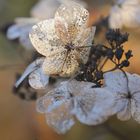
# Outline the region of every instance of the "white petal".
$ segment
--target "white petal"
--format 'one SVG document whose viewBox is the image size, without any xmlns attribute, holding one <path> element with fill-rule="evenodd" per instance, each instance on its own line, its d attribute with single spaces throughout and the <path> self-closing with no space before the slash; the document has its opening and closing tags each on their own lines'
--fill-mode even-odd
<svg viewBox="0 0 140 140">
<path fill-rule="evenodd" d="M 128 81 L 129 85 L 129 89 L 131 93 L 131 94 L 135 94 L 136 92 L 140 93 L 140 76 L 136 74 L 126 74 L 128 75 L 129 83 Z"/>
<path fill-rule="evenodd" d="M 83 29 L 77 36 L 74 42 L 75 46 L 84 46 L 86 47 L 79 48 L 78 53 L 80 53 L 80 56 L 84 64 L 87 62 L 89 55 L 90 49 L 92 48 L 86 46 L 88 46 L 92 45 L 92 44 L 94 37 L 96 28 L 95 27 L 91 27 L 89 28 Z"/>
<path fill-rule="evenodd" d="M 63 77 L 68 77 L 73 75 L 78 70 L 79 66 L 79 64 L 76 57 L 76 52 L 77 51 L 73 50 L 69 53 L 67 55 L 67 51 L 66 50 L 62 52 L 57 54 L 52 57 L 46 58 L 43 64 L 43 69 L 44 73 L 46 73 L 48 75 L 59 75 Z"/>
<path fill-rule="evenodd" d="M 110 90 L 115 92 L 116 93 L 122 93 L 122 95 L 124 95 L 128 93 L 127 80 L 127 79 L 123 72 L 109 72 L 105 74 L 104 73 L 105 87 L 106 87 Z"/>
<path fill-rule="evenodd" d="M 138 94 L 133 95 L 133 99 L 131 99 L 131 111 L 133 119 L 137 121 L 139 124 L 140 122 L 140 92 L 136 93 Z"/>
<path fill-rule="evenodd" d="M 54 89 L 50 91 L 44 96 L 43 96 L 37 100 L 37 111 L 41 113 L 50 112 L 50 110 L 52 111 L 54 109 L 58 108 L 63 102 L 69 98 L 69 92 L 67 86 L 67 82 L 63 82 L 60 84 Z M 51 107 L 52 105 L 52 109 Z"/>
<path fill-rule="evenodd" d="M 51 127 L 58 133 L 64 134 L 67 131 L 74 125 L 74 121 L 71 112 L 73 105 L 71 102 L 72 101 L 68 99 L 66 95 L 67 95 L 67 87 L 64 85 L 68 84 L 64 82 L 57 88 L 51 91 L 44 96 L 38 99 L 37 102 L 37 111 L 42 112 L 40 113 L 45 113 L 46 117 L 46 120 L 49 126 Z"/>
<path fill-rule="evenodd" d="M 45 89 L 47 86 L 49 82 L 49 76 L 47 76 L 47 75 L 43 73 L 42 68 L 40 68 L 32 72 L 29 76 L 29 83 L 32 88 L 37 89 Z"/>
<path fill-rule="evenodd" d="M 117 113 L 117 118 L 123 121 L 127 121 L 128 120 L 131 118 L 131 107 L 130 103 L 128 99 L 123 99 L 121 100 L 122 104 L 124 104 L 123 108 L 122 109 L 122 110 Z M 118 103 L 119 105 L 119 102 Z"/>
<path fill-rule="evenodd" d="M 45 56 L 52 56 L 56 54 L 56 52 L 59 53 L 60 53 L 60 52 L 65 50 L 63 45 L 61 41 L 56 34 L 54 26 L 54 19 L 49 19 L 51 20 L 46 20 L 39 22 L 36 26 L 35 24 L 32 28 L 32 30 L 29 35 L 31 41 L 36 50 L 41 54 Z"/>
<path fill-rule="evenodd" d="M 117 111 L 115 107 L 116 103 L 115 104 L 116 95 L 104 88 L 94 88 L 92 87 L 96 84 L 88 82 L 81 82 L 74 80 L 67 82 L 67 84 L 68 90 L 71 94 L 73 98 L 75 107 L 74 106 L 74 110 L 72 111 L 79 121 L 86 124 L 91 125 L 95 125 L 101 123 L 107 119 L 110 116 L 116 113 Z"/>
<path fill-rule="evenodd" d="M 68 33 L 69 31 L 69 36 L 71 37 L 71 41 L 73 41 L 76 36 L 79 30 L 80 32 L 81 28 L 83 28 L 87 26 L 87 23 L 89 15 L 88 11 L 81 5 L 73 1 L 66 1 L 68 2 L 63 2 L 65 3 L 61 5 L 56 12 L 55 17 L 55 18 L 60 17 L 64 19 L 67 25 Z"/>
<path fill-rule="evenodd" d="M 24 72 L 18 81 L 16 82 L 15 87 L 18 87 L 27 76 L 32 72 L 40 67 L 44 61 L 44 58 L 40 58 L 36 60 L 29 65 Z"/>
<path fill-rule="evenodd" d="M 56 109 L 54 109 L 50 112 L 46 112 L 45 114 L 46 116 L 46 120 L 49 126 L 53 128 L 58 134 L 63 134 L 67 132 L 74 124 L 75 123 L 73 119 L 71 113 L 70 115 L 71 109 L 71 102 L 69 101 L 65 101 L 65 103 L 64 103 Z"/>
<path fill-rule="evenodd" d="M 57 36 L 61 39 L 64 44 L 72 43 L 71 42 L 71 36 L 69 34 L 68 30 L 68 26 L 64 18 L 62 17 L 56 17 L 55 20 L 55 29 Z"/>
</svg>

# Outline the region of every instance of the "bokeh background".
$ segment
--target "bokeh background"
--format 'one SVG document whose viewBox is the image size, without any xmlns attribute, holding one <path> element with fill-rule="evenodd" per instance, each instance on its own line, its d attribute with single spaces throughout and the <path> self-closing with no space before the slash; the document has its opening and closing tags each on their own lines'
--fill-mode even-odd
<svg viewBox="0 0 140 140">
<path fill-rule="evenodd" d="M 44 115 L 37 113 L 35 109 L 35 102 L 24 101 L 19 98 L 12 93 L 12 88 L 14 84 L 15 80 L 15 74 L 18 72 L 22 72 L 25 68 L 23 64 L 24 62 L 23 56 L 24 58 L 29 54 L 25 51 L 23 47 L 15 43 L 13 43 L 7 40 L 4 34 L 0 33 L 0 66 L 7 66 L 5 67 L 0 67 L 0 140 L 140 140 L 140 125 L 132 120 L 126 122 L 122 122 L 118 120 L 114 117 L 110 118 L 107 122 L 102 125 L 96 126 L 88 126 L 82 125 L 78 122 L 67 134 L 63 135 L 57 135 L 52 129 L 48 127 L 45 121 Z M 26 17 L 30 16 L 29 13 L 31 8 L 38 0 L 0 0 L 0 27 L 7 24 L 12 22 L 16 17 Z M 128 71 L 138 73 L 140 74 L 140 32 L 135 29 L 132 30 L 124 29 L 125 31 L 127 30 L 130 34 L 129 43 L 125 44 L 127 49 L 132 49 L 134 56 L 131 61 L 131 65 Z M 91 16 L 90 20 L 90 24 L 96 21 L 101 15 L 105 16 L 108 15 L 109 9 L 110 0 L 88 0 L 86 1 L 89 6 Z"/>
</svg>

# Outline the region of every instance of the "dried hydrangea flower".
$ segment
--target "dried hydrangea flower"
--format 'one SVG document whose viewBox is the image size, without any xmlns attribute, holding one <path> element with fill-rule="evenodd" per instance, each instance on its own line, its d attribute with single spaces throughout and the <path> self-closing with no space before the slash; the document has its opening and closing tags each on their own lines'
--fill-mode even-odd
<svg viewBox="0 0 140 140">
<path fill-rule="evenodd" d="M 29 33 L 33 25 L 34 25 L 38 22 L 44 19 L 48 19 L 54 17 L 55 12 L 62 2 L 63 3 L 67 1 L 61 0 L 41 0 L 30 10 L 31 17 L 25 18 L 26 17 L 21 17 L 17 18 L 14 20 L 14 24 L 10 26 L 6 32 L 7 32 L 7 37 L 10 41 L 11 40 L 19 39 L 19 41 L 23 47 L 28 50 L 33 50 L 33 47 L 29 39 Z M 79 1 L 78 1 L 81 5 L 81 2 L 83 5 L 83 2 Z M 85 3 L 84 4 L 85 6 Z"/>
<path fill-rule="evenodd" d="M 140 1 L 138 0 L 117 0 L 115 5 L 111 8 L 109 20 L 110 27 L 113 28 L 119 28 L 126 27 L 131 28 L 140 26 Z"/>
<path fill-rule="evenodd" d="M 88 47 L 81 47 L 81 48 L 78 46 L 87 46 L 92 44 L 93 39 L 95 31 L 95 27 L 87 27 L 87 23 L 89 15 L 88 11 L 80 5 L 74 2 L 70 2 L 69 5 L 62 4 L 58 9 L 56 12 L 55 17 L 54 19 L 46 20 L 40 22 L 36 25 L 34 25 L 30 34 L 30 38 L 33 45 L 38 52 L 43 55 L 47 57 L 46 58 L 43 64 L 43 68 L 44 72 L 48 75 L 59 75 L 64 77 L 68 77 L 72 75 L 77 71 L 79 67 L 79 63 L 86 63 L 89 54 L 90 48 Z"/>
<path fill-rule="evenodd" d="M 45 113 L 47 122 L 50 127 L 54 128 L 56 132 L 60 133 L 64 133 L 68 131 L 74 124 L 74 116 L 82 123 L 90 125 L 96 125 L 101 123 L 108 119 L 108 117 L 116 113 L 109 109 L 113 108 L 115 100 L 113 99 L 115 99 L 112 93 L 107 90 L 103 88 L 93 88 L 91 87 L 95 84 L 87 82 L 81 82 L 74 80 L 71 81 L 67 81 L 63 82 L 58 86 L 54 89 L 49 92 L 44 96 L 43 96 L 37 100 L 37 111 L 41 113 Z"/>
<path fill-rule="evenodd" d="M 31 63 L 26 69 L 20 79 L 16 82 L 15 87 L 18 87 L 27 76 L 29 76 L 29 83 L 32 88 L 37 89 L 45 89 L 47 86 L 49 82 L 49 76 L 48 76 L 45 74 L 43 72 L 41 67 L 44 61 L 44 58 L 38 58 L 38 59 Z"/>
<path fill-rule="evenodd" d="M 38 19 L 32 18 L 16 18 L 15 20 L 15 24 L 12 25 L 8 28 L 7 33 L 7 37 L 10 41 L 11 40 L 19 39 L 20 43 L 28 50 L 32 50 L 33 48 L 33 47 L 29 38 L 29 33 L 33 25 L 39 21 Z"/>
<path fill-rule="evenodd" d="M 74 120 L 72 114 L 70 113 L 71 111 L 72 106 L 71 101 L 67 98 L 69 97 L 69 93 L 66 86 L 64 86 L 68 83 L 63 83 L 57 88 L 56 88 L 49 92 L 44 96 L 40 97 L 37 101 L 37 111 L 41 113 L 45 113 L 47 124 L 54 129 L 57 133 L 62 134 L 66 133 L 74 124 Z"/>
<path fill-rule="evenodd" d="M 140 88 L 140 76 L 136 74 L 132 74 L 126 73 L 126 76 L 124 73 L 120 72 L 109 72 L 104 75 L 105 81 L 105 86 L 113 93 L 117 93 L 117 95 L 115 95 L 116 101 L 116 107 L 118 110 L 117 117 L 121 120 L 128 120 L 132 117 L 135 120 L 140 123 Z M 126 77 L 127 75 L 127 79 Z"/>
</svg>

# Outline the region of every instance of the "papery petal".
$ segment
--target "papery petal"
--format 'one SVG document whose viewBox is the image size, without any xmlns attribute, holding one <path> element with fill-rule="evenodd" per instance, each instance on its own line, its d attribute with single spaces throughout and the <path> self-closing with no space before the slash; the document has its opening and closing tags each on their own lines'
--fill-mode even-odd
<svg viewBox="0 0 140 140">
<path fill-rule="evenodd" d="M 121 107 L 123 107 L 117 114 L 117 118 L 121 120 L 122 121 L 126 121 L 130 119 L 131 117 L 131 108 L 130 101 L 127 99 L 122 99 L 121 102 L 123 106 Z M 119 105 L 119 102 L 118 103 Z"/>
<path fill-rule="evenodd" d="M 109 72 L 104 74 L 105 86 L 106 87 L 110 90 L 116 93 L 121 93 L 123 95 L 127 95 L 128 91 L 127 83 L 127 79 L 124 73 L 122 72 Z"/>
<path fill-rule="evenodd" d="M 44 96 L 38 99 L 37 102 L 37 111 L 42 112 L 40 113 L 45 113 L 47 122 L 49 126 L 53 128 L 57 133 L 61 133 L 63 134 L 71 128 L 74 124 L 74 121 L 71 112 L 73 105 L 71 101 L 68 97 L 67 82 L 63 82 L 62 84 L 53 90 L 49 92 Z"/>
<path fill-rule="evenodd" d="M 56 52 L 60 53 L 60 52 L 65 50 L 65 49 L 61 41 L 56 34 L 54 26 L 54 19 L 49 19 L 51 20 L 46 20 L 39 22 L 36 26 L 35 24 L 32 28 L 32 30 L 29 35 L 31 41 L 36 50 L 41 54 L 45 56 L 52 56 L 56 54 Z"/>
<path fill-rule="evenodd" d="M 87 10 L 79 4 L 73 1 L 68 1 L 66 2 L 60 6 L 56 12 L 55 17 L 55 18 L 60 17 L 64 18 L 65 22 L 67 23 L 67 27 L 69 35 L 71 39 L 71 43 L 74 40 L 77 34 L 80 30 L 82 28 L 87 26 L 87 22 L 89 17 L 89 14 Z"/>
<path fill-rule="evenodd" d="M 43 56 L 42 58 L 40 58 L 31 63 L 26 69 L 18 81 L 16 82 L 15 87 L 18 87 L 27 76 L 35 70 L 36 70 L 41 66 L 44 61 L 44 60 Z"/>
<path fill-rule="evenodd" d="M 72 79 L 74 80 L 67 81 L 67 87 L 68 91 L 70 91 L 74 97 L 79 96 L 83 94 L 89 93 L 93 91 L 93 88 L 92 87 L 96 84 L 89 82 L 79 81 Z"/>
<path fill-rule="evenodd" d="M 139 124 L 140 122 L 140 92 L 136 93 L 134 96 L 133 94 L 133 99 L 131 99 L 131 112 L 133 119 L 137 121 Z"/>
<path fill-rule="evenodd" d="M 69 43 L 71 43 L 71 39 L 69 34 L 68 31 L 68 27 L 66 26 L 68 26 L 66 22 L 63 17 L 56 17 L 55 20 L 55 29 L 56 33 L 63 43 L 67 45 Z"/>
<path fill-rule="evenodd" d="M 140 90 L 140 76 L 136 74 L 127 74 L 128 76 L 128 81 L 129 79 L 128 85 L 129 83 L 129 89 L 132 95 L 136 93 L 137 91 L 139 94 Z"/>
<path fill-rule="evenodd" d="M 107 90 L 103 88 L 99 88 L 95 89 L 93 87 L 92 92 L 91 92 L 83 94 L 80 96 L 75 97 L 75 106 L 74 113 L 79 121 L 85 124 L 92 125 L 96 125 L 102 123 L 106 120 L 108 119 L 108 117 L 116 113 L 114 110 L 114 103 L 115 99 L 112 93 Z"/>
<path fill-rule="evenodd" d="M 74 42 L 75 46 L 84 46 L 86 47 L 82 47 L 78 49 L 78 51 L 80 54 L 80 56 L 84 64 L 87 62 L 89 55 L 89 54 L 91 47 L 90 47 L 92 44 L 94 37 L 96 28 L 95 27 L 91 27 L 89 28 L 83 29 L 77 36 Z"/>
<path fill-rule="evenodd" d="M 63 134 L 67 132 L 74 124 L 75 123 L 71 113 L 71 101 L 67 100 L 69 101 L 65 101 L 65 103 L 64 103 L 60 106 L 59 107 L 59 108 L 54 109 L 50 112 L 47 112 L 45 113 L 46 117 L 47 124 L 51 127 L 59 134 Z"/>
<path fill-rule="evenodd" d="M 45 89 L 47 86 L 49 82 L 49 76 L 44 74 L 42 70 L 42 68 L 40 68 L 32 72 L 29 76 L 29 83 L 32 88 L 37 89 Z"/>
<path fill-rule="evenodd" d="M 56 55 L 55 55 L 52 57 L 50 57 L 46 59 L 45 60 L 43 64 L 43 69 L 46 74 L 51 75 L 59 75 L 64 77 L 68 77 L 75 73 L 77 70 L 79 65 L 76 58 L 75 51 L 76 50 L 74 50 L 69 53 L 69 54 L 65 51 Z"/>
<path fill-rule="evenodd" d="M 69 93 L 68 86 L 67 82 L 61 82 L 57 87 L 52 90 L 50 90 L 50 91 L 46 93 L 47 94 L 41 97 L 37 100 L 37 111 L 41 113 L 45 113 L 46 111 L 50 110 L 51 106 L 52 106 L 52 107 L 51 111 L 52 110 L 58 107 L 64 102 L 65 102 L 65 100 L 69 99 Z"/>
</svg>

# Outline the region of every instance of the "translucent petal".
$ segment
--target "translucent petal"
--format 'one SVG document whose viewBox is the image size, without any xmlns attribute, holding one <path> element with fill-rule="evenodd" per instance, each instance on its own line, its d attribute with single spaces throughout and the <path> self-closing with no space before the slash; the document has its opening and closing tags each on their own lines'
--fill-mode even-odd
<svg viewBox="0 0 140 140">
<path fill-rule="evenodd" d="M 140 122 L 140 92 L 139 92 L 133 96 L 133 99 L 131 99 L 131 112 L 133 119 L 137 121 L 139 124 Z"/>
<path fill-rule="evenodd" d="M 86 92 L 81 95 L 77 96 L 74 98 L 75 102 L 75 106 L 74 113 L 79 121 L 85 124 L 92 125 L 96 125 L 101 123 L 108 119 L 108 117 L 116 113 L 114 110 L 114 103 L 115 99 L 112 93 L 105 89 L 104 88 L 96 89 L 94 89 L 93 87 L 92 92 Z M 81 90 L 82 92 L 82 89 Z"/>
<path fill-rule="evenodd" d="M 61 53 L 57 54 L 52 57 L 50 57 L 46 59 L 45 60 L 43 64 L 43 71 L 48 75 L 59 75 L 63 77 L 68 77 L 75 73 L 77 70 L 79 65 L 76 59 L 75 50 L 71 51 L 71 52 L 67 54 L 67 51 L 65 51 Z"/>
<path fill-rule="evenodd" d="M 92 87 L 96 84 L 90 82 L 78 81 L 77 81 L 73 79 L 74 80 L 68 80 L 67 83 L 67 88 L 70 93 L 75 97 L 75 96 L 79 96 L 83 94 L 85 95 L 87 93 L 93 92 L 93 91 Z"/>
<path fill-rule="evenodd" d="M 54 26 L 54 20 L 52 19 L 48 20 L 45 20 L 38 23 L 38 24 L 33 26 L 32 29 L 32 30 L 29 35 L 31 41 L 36 50 L 41 54 L 45 56 L 53 56 L 53 55 L 62 51 L 62 53 L 65 49 L 61 41 L 56 34 Z"/>
<path fill-rule="evenodd" d="M 32 88 L 37 89 L 45 89 L 47 86 L 49 82 L 49 76 L 45 75 L 42 70 L 42 68 L 40 68 L 32 72 L 29 76 L 29 83 Z"/>
<path fill-rule="evenodd" d="M 51 126 L 57 133 L 61 133 L 63 134 L 71 128 L 74 124 L 74 121 L 71 112 L 73 105 L 71 101 L 68 97 L 67 95 L 68 93 L 67 86 L 67 82 L 63 82 L 62 84 L 53 90 L 49 92 L 44 96 L 38 99 L 37 102 L 37 111 L 42 112 L 40 113 L 45 113 L 47 122 L 49 126 Z"/>
<path fill-rule="evenodd" d="M 56 17 L 55 20 L 55 29 L 56 33 L 60 39 L 61 39 L 64 44 L 71 43 L 71 39 L 69 34 L 68 31 L 68 27 L 66 26 L 68 26 L 65 20 L 63 19 L 65 18 L 60 17 Z"/>
<path fill-rule="evenodd" d="M 68 1 L 66 2 L 60 6 L 56 12 L 55 17 L 55 18 L 60 17 L 64 18 L 65 22 L 66 20 L 68 32 L 71 39 L 72 42 L 75 38 L 78 32 L 79 31 L 81 31 L 79 30 L 87 25 L 87 22 L 89 15 L 88 11 L 83 7 L 79 4 L 75 2 L 71 1 Z"/>
<path fill-rule="evenodd" d="M 18 81 L 16 82 L 15 87 L 18 87 L 27 76 L 32 72 L 40 67 L 44 61 L 44 60 L 43 56 L 42 58 L 40 58 L 31 63 L 26 69 Z"/>
<path fill-rule="evenodd" d="M 123 106 L 122 110 L 117 113 L 117 118 L 123 121 L 126 121 L 130 119 L 131 117 L 131 108 L 130 101 L 127 99 L 122 99 L 121 102 L 122 102 L 124 106 Z"/>
<path fill-rule="evenodd" d="M 129 83 L 129 89 L 131 93 L 131 94 L 135 94 L 136 92 L 140 93 L 140 76 L 136 74 L 126 74 L 128 75 Z"/>
<path fill-rule="evenodd" d="M 69 101 L 65 101 L 65 103 L 64 103 L 60 106 L 59 107 L 59 108 L 54 109 L 50 112 L 46 112 L 45 114 L 46 116 L 46 120 L 49 126 L 53 128 L 57 133 L 62 134 L 66 133 L 74 124 L 75 123 L 72 116 L 70 112 L 71 112 L 71 102 Z"/>
<path fill-rule="evenodd" d="M 124 74 L 125 73 L 119 72 L 109 72 L 105 74 L 104 73 L 105 85 L 105 86 L 116 93 L 122 93 L 124 96 L 126 94 L 127 96 L 128 90 L 127 83 L 127 79 Z"/>
<path fill-rule="evenodd" d="M 87 62 L 89 55 L 90 49 L 92 48 L 88 47 L 86 47 L 92 45 L 92 44 L 94 37 L 96 28 L 94 27 L 90 27 L 92 28 L 88 28 L 84 29 L 79 33 L 74 42 L 75 46 L 86 46 L 84 47 L 80 48 L 77 50 L 80 54 L 80 56 L 82 60 L 83 63 L 85 64 Z"/>
<path fill-rule="evenodd" d="M 57 87 L 50 91 L 45 95 L 37 100 L 37 111 L 41 113 L 45 113 L 46 111 L 50 111 L 49 112 L 58 107 L 69 98 L 69 92 L 67 86 L 67 82 L 62 82 L 62 83 L 57 86 Z"/>
</svg>

